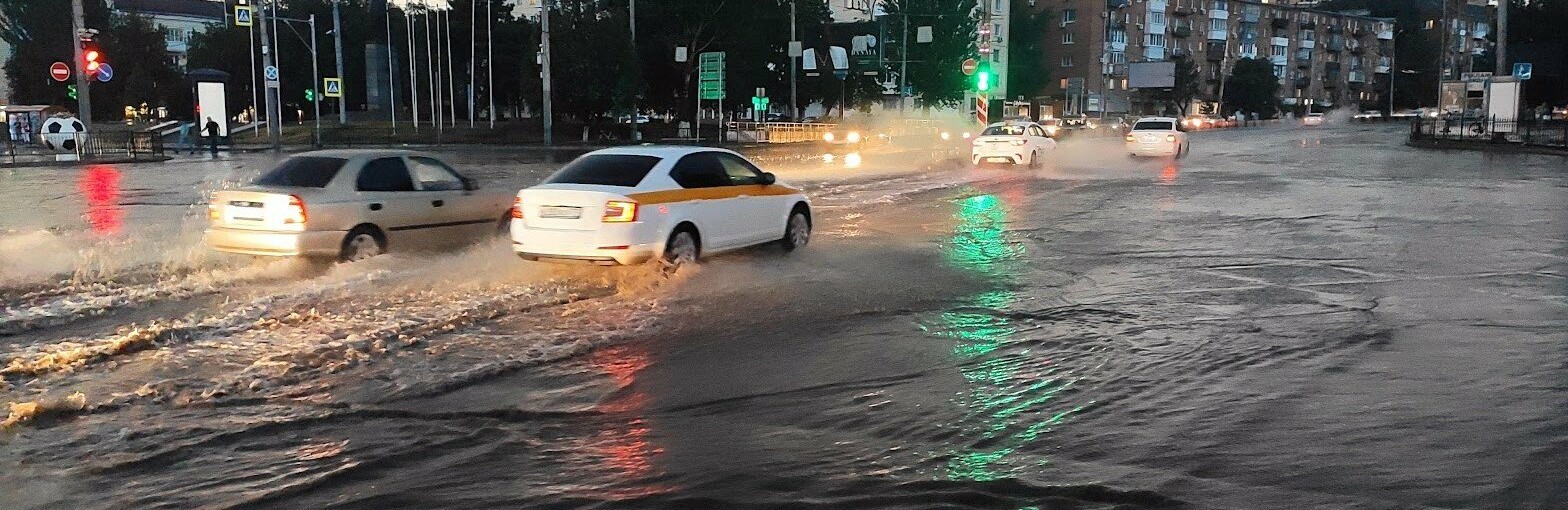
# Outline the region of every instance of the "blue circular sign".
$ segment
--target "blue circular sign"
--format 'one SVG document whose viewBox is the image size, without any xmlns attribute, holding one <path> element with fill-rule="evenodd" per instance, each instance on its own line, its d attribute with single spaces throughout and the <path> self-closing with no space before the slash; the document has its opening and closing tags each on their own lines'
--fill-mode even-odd
<svg viewBox="0 0 1568 510">
<path fill-rule="evenodd" d="M 266 80 L 275 81 L 279 79 L 279 72 L 277 67 L 273 66 L 267 66 L 264 71 L 264 75 Z"/>
<path fill-rule="evenodd" d="M 99 65 L 97 73 L 97 80 L 101 82 L 108 82 L 112 79 L 114 71 L 112 67 L 107 62 Z"/>
</svg>

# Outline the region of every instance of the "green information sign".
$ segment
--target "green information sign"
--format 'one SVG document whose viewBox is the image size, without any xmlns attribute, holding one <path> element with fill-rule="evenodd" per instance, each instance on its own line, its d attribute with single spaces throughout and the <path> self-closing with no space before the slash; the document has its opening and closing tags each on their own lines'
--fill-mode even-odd
<svg viewBox="0 0 1568 510">
<path fill-rule="evenodd" d="M 699 55 L 699 98 L 703 100 L 721 100 L 725 98 L 725 52 L 706 52 Z"/>
</svg>

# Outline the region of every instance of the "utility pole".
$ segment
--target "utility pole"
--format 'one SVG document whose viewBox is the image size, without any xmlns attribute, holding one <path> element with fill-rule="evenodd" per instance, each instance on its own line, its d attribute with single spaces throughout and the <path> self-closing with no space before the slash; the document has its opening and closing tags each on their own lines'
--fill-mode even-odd
<svg viewBox="0 0 1568 510">
<path fill-rule="evenodd" d="M 273 82 L 268 81 L 265 93 L 266 98 L 267 122 L 266 126 L 270 142 L 274 152 L 281 151 L 281 122 L 282 116 L 278 89 Z M 255 26 L 259 27 L 263 68 L 274 67 L 274 53 L 271 49 L 271 44 L 267 19 L 267 12 L 265 8 L 256 10 L 253 17 Z"/>
<path fill-rule="evenodd" d="M 72 41 L 73 47 L 74 63 L 72 67 L 76 68 L 75 81 L 77 90 L 78 118 L 88 130 L 92 130 L 92 116 L 89 90 L 90 82 L 84 63 L 82 40 L 89 35 L 85 26 L 83 0 L 72 0 L 72 24 L 75 37 Z"/>
<path fill-rule="evenodd" d="M 1446 67 L 1449 48 L 1448 47 L 1448 33 L 1450 29 L 1449 25 L 1448 14 L 1449 0 L 1441 0 L 1441 25 L 1438 27 L 1440 31 L 1440 50 L 1438 53 L 1438 61 L 1436 69 L 1437 79 L 1437 93 L 1435 105 L 1436 110 L 1440 115 L 1442 112 L 1442 82 L 1447 78 L 1448 74 Z"/>
<path fill-rule="evenodd" d="M 391 131 L 394 136 L 397 132 L 397 117 L 396 112 L 397 108 L 396 75 L 394 68 L 393 34 L 392 29 L 391 5 L 389 1 L 385 6 L 386 38 L 387 50 L 388 80 L 387 91 L 391 116 Z"/>
<path fill-rule="evenodd" d="M 634 66 L 640 65 L 640 61 L 637 57 L 636 44 L 636 0 L 629 0 L 630 41 L 631 40 L 632 61 Z M 632 98 L 632 110 L 630 119 L 631 123 L 632 138 L 633 142 L 637 142 L 641 140 L 640 128 L 638 123 L 639 109 L 639 102 L 637 99 L 637 93 L 634 91 Z M 642 73 L 637 73 L 640 78 Z"/>
<path fill-rule="evenodd" d="M 259 95 L 256 66 L 255 15 L 256 10 L 252 8 L 252 22 L 248 29 L 248 36 L 250 64 L 249 72 L 252 83 L 252 103 L 250 115 L 253 124 L 259 121 L 259 114 L 261 110 Z M 262 132 L 258 129 L 252 129 L 256 137 L 260 137 Z M 249 6 L 248 0 L 242 0 L 241 5 Z"/>
<path fill-rule="evenodd" d="M 468 115 L 470 122 L 470 128 L 475 128 L 475 67 L 477 59 L 477 0 L 471 0 L 471 13 L 470 26 L 471 30 L 468 78 L 467 86 L 468 110 Z"/>
<path fill-rule="evenodd" d="M 1494 76 L 1509 76 L 1512 72 L 1507 56 L 1507 47 L 1510 0 L 1499 0 L 1497 15 L 1497 29 L 1495 33 L 1497 38 L 1495 71 Z"/>
<path fill-rule="evenodd" d="M 313 81 L 312 89 L 321 85 L 322 81 L 319 74 L 319 55 L 317 43 L 317 34 L 316 17 L 313 13 L 308 16 L 308 23 L 311 33 L 311 42 Z M 322 93 L 314 93 L 312 98 L 314 121 L 314 143 L 317 148 L 321 147 L 320 106 Z"/>
<path fill-rule="evenodd" d="M 332 12 L 336 67 L 336 77 L 342 81 L 344 77 L 343 39 L 339 8 L 340 0 L 333 0 L 332 5 Z M 340 125 L 347 124 L 345 100 L 347 95 L 345 90 L 340 89 L 341 96 L 337 98 L 338 110 L 338 117 Z M 347 88 L 346 84 L 341 87 Z"/>
<path fill-rule="evenodd" d="M 790 120 L 794 122 L 799 122 L 799 111 L 797 107 L 797 96 L 798 62 L 801 57 L 796 55 L 790 55 L 790 63 L 791 79 L 790 86 Z M 798 39 L 796 29 L 796 0 L 790 0 L 790 45 L 793 47 Z"/>
<path fill-rule="evenodd" d="M 903 19 L 902 36 L 900 45 L 901 55 L 901 65 L 899 74 L 898 97 L 900 102 L 899 109 L 901 116 L 904 113 L 906 100 L 905 93 L 907 81 L 907 73 L 908 55 L 910 47 L 908 37 L 908 33 L 909 17 L 907 13 L 903 13 Z"/>
<path fill-rule="evenodd" d="M 486 64 L 487 86 L 488 115 L 489 127 L 493 130 L 495 123 L 495 107 L 493 93 L 493 23 L 494 19 L 493 12 L 493 6 L 494 0 L 486 0 L 487 4 L 487 55 Z"/>
<path fill-rule="evenodd" d="M 553 127 L 552 112 L 552 100 L 550 34 L 549 19 L 552 0 L 543 0 L 540 17 L 541 29 L 541 41 L 540 45 L 542 72 L 542 82 L 543 94 L 542 98 L 543 130 L 544 142 L 547 146 L 552 145 L 553 141 L 552 131 Z"/>
</svg>

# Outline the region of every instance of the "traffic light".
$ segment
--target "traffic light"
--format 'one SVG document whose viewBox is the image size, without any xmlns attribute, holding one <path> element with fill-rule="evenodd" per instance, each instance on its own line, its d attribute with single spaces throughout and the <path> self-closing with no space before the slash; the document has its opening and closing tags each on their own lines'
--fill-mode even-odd
<svg viewBox="0 0 1568 510">
<path fill-rule="evenodd" d="M 975 83 L 976 90 L 982 92 L 986 92 L 990 90 L 992 85 L 992 74 L 989 65 L 982 65 L 981 68 L 976 71 L 975 78 L 976 82 Z"/>
<path fill-rule="evenodd" d="M 83 68 L 88 76 L 92 76 L 98 72 L 103 60 L 100 52 L 95 42 L 91 41 L 83 41 Z"/>
<path fill-rule="evenodd" d="M 315 93 L 313 89 L 308 88 L 304 90 L 304 97 L 306 101 L 315 101 Z"/>
<path fill-rule="evenodd" d="M 78 94 L 76 86 L 73 84 L 69 84 L 71 85 L 67 85 L 67 94 L 70 99 L 74 100 L 78 99 Z"/>
</svg>

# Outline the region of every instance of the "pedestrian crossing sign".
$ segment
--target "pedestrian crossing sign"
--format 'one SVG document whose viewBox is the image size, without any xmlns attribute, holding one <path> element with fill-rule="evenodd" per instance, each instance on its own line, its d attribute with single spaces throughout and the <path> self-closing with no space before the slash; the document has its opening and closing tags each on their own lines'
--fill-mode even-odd
<svg viewBox="0 0 1568 510">
<path fill-rule="evenodd" d="M 323 97 L 329 97 L 338 98 L 342 97 L 341 78 L 323 78 Z"/>
<path fill-rule="evenodd" d="M 247 27 L 252 26 L 252 12 L 251 7 L 244 5 L 236 5 L 234 8 L 234 22 L 235 26 Z"/>
</svg>

